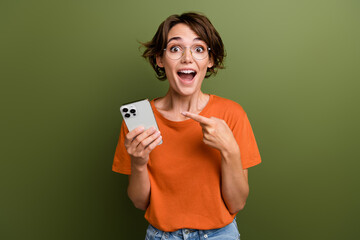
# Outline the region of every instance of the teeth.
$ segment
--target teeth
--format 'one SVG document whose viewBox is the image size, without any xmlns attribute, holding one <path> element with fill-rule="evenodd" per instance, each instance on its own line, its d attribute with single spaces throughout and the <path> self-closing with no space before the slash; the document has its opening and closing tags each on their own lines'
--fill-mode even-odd
<svg viewBox="0 0 360 240">
<path fill-rule="evenodd" d="M 182 70 L 178 72 L 186 74 L 196 73 L 195 72 L 194 70 Z"/>
</svg>

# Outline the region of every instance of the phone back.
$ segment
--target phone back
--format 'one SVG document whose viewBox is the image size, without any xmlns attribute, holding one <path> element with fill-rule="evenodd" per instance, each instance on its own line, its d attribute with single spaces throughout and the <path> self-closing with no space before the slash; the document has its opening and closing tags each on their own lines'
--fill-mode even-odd
<svg viewBox="0 0 360 240">
<path fill-rule="evenodd" d="M 158 130 L 159 130 L 152 110 L 150 103 L 146 98 L 145 100 L 141 100 L 136 102 L 128 103 L 130 104 L 125 104 L 120 107 L 120 111 L 127 126 L 129 130 L 130 131 L 134 129 L 139 126 L 143 126 L 146 130 L 147 129 L 153 126 Z"/>
</svg>

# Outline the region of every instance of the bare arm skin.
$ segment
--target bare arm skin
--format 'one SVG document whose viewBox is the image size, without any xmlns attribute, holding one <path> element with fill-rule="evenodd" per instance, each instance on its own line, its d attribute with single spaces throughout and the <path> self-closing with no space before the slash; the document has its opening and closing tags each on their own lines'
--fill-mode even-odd
<svg viewBox="0 0 360 240">
<path fill-rule="evenodd" d="M 142 127 L 138 127 L 126 135 L 125 146 L 131 158 L 131 174 L 129 177 L 129 182 L 127 191 L 129 197 L 133 203 L 135 207 L 142 210 L 146 210 L 149 204 L 150 194 L 151 190 L 149 177 L 147 167 L 150 152 L 159 144 L 162 138 L 159 132 L 154 128 L 150 128 L 145 131 Z"/>
<path fill-rule="evenodd" d="M 184 112 L 183 115 L 192 119 L 200 123 L 203 131 L 203 139 L 204 143 L 219 150 L 222 156 L 221 167 L 221 190 L 224 201 L 230 213 L 234 214 L 244 208 L 249 193 L 248 176 L 248 170 L 243 170 L 240 155 L 240 150 L 231 130 L 224 120 L 213 117 L 209 118 L 187 112 Z"/>
<path fill-rule="evenodd" d="M 230 213 L 234 214 L 243 209 L 246 203 L 247 198 L 249 193 L 248 176 L 248 169 L 243 170 L 240 158 L 240 152 L 237 153 L 221 152 L 222 158 L 221 168 L 222 188 L 222 195 Z"/>
</svg>

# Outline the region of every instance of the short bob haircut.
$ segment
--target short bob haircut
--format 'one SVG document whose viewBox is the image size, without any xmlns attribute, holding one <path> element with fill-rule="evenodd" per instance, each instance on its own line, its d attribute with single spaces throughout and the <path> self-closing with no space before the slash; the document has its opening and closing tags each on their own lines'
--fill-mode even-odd
<svg viewBox="0 0 360 240">
<path fill-rule="evenodd" d="M 174 25 L 181 23 L 185 24 L 188 26 L 210 47 L 209 56 L 213 61 L 213 66 L 207 69 L 206 78 L 210 77 L 212 74 L 216 74 L 218 69 L 224 69 L 223 61 L 225 57 L 225 52 L 223 43 L 221 38 L 219 34 L 210 21 L 207 17 L 201 14 L 193 12 L 188 12 L 180 15 L 173 15 L 169 16 L 166 20 L 161 23 L 156 33 L 151 41 L 142 44 L 146 48 L 142 56 L 149 61 L 151 65 L 155 71 L 158 79 L 160 80 L 164 80 L 168 77 L 166 77 L 165 69 L 160 67 L 156 63 L 156 56 L 163 56 L 167 43 L 167 37 L 169 32 Z"/>
</svg>

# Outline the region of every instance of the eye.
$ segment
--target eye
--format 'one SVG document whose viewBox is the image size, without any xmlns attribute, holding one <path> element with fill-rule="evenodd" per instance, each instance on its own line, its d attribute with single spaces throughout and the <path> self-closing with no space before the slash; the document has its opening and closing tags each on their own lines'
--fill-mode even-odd
<svg viewBox="0 0 360 240">
<path fill-rule="evenodd" d="M 179 46 L 174 46 L 170 47 L 170 52 L 181 52 L 181 47 Z"/>
<path fill-rule="evenodd" d="M 201 53 L 205 51 L 205 48 L 201 46 L 196 46 L 194 49 L 195 52 Z"/>
</svg>

